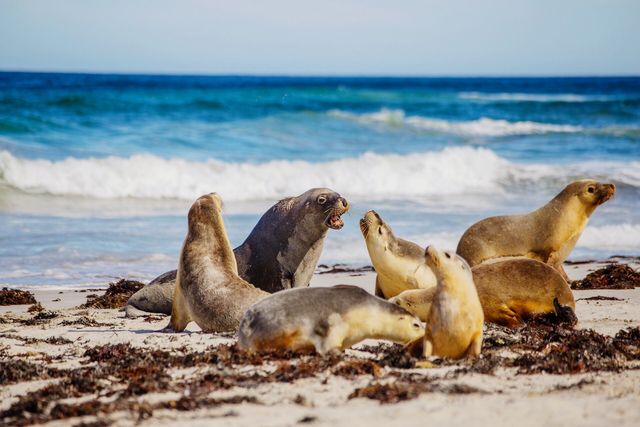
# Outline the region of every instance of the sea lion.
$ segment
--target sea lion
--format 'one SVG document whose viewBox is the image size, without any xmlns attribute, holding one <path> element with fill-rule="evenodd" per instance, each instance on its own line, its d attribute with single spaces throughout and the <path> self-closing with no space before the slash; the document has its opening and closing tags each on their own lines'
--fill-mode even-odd
<svg viewBox="0 0 640 427">
<path fill-rule="evenodd" d="M 221 212 L 222 200 L 215 192 L 196 199 L 188 214 L 188 231 L 180 254 L 170 322 L 167 329 L 177 332 L 183 331 L 190 321 L 195 321 L 204 332 L 237 331 L 240 320 L 247 308 L 257 301 L 270 294 L 255 287 L 238 276 L 237 264 L 227 236 Z"/>
<path fill-rule="evenodd" d="M 579 180 L 569 184 L 555 197 L 541 208 L 528 214 L 491 217 L 477 222 L 465 231 L 458 244 L 456 252 L 466 260 L 471 268 L 491 258 L 522 256 L 542 261 L 557 269 L 567 279 L 562 264 L 573 249 L 594 210 L 613 196 L 616 188 L 613 184 L 605 184 L 592 180 Z"/>
<path fill-rule="evenodd" d="M 418 319 L 400 307 L 370 294 L 357 286 L 339 285 L 331 288 L 316 287 L 288 290 L 274 294 L 258 302 L 248 309 L 241 321 L 238 333 L 238 342 L 242 348 L 252 351 L 279 349 L 299 350 L 314 349 L 320 353 L 345 349 L 367 338 L 382 339 L 405 344 L 420 338 L 424 333 L 424 328 Z"/>
<path fill-rule="evenodd" d="M 575 300 L 568 284 L 557 270 L 547 264 L 528 258 L 521 257 L 510 259 L 489 261 L 472 268 L 473 278 L 482 307 L 485 321 L 513 328 L 520 326 L 533 315 L 557 312 L 557 304 L 575 311 Z M 389 301 L 404 308 L 426 322 L 435 291 L 434 289 L 405 291 Z"/>
<path fill-rule="evenodd" d="M 482 342 L 484 316 L 470 267 L 462 257 L 448 252 L 439 251 L 434 246 L 428 246 L 425 253 L 425 262 L 435 273 L 437 280 L 437 284 L 427 318 L 425 334 L 423 356 L 428 357 L 432 355 L 457 359 L 464 357 L 476 357 L 480 354 Z"/>
<path fill-rule="evenodd" d="M 263 215 L 243 244 L 234 250 L 240 276 L 257 287 L 270 293 L 289 288 L 308 286 L 321 254 L 324 240 L 329 229 L 341 229 L 344 225 L 340 217 L 349 210 L 349 203 L 341 195 L 327 188 L 314 188 L 296 197 L 289 197 L 278 202 Z M 176 275 L 175 269 L 156 278 L 132 296 L 127 303 L 125 310 L 128 317 L 145 315 L 151 312 L 170 314 Z"/>
<path fill-rule="evenodd" d="M 371 210 L 366 213 L 360 221 L 360 228 L 366 244 L 369 255 L 376 273 L 376 296 L 389 299 L 408 289 L 418 289 L 436 287 L 436 277 L 429 267 L 424 263 L 424 249 L 415 243 L 396 237 L 391 229 L 375 211 Z"/>
</svg>

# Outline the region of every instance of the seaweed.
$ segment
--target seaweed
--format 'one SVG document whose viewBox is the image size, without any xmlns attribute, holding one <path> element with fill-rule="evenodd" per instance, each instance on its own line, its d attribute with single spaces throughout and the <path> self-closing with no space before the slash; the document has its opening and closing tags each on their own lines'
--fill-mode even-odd
<svg viewBox="0 0 640 427">
<path fill-rule="evenodd" d="M 640 273 L 625 264 L 611 264 L 588 274 L 584 279 L 571 282 L 571 288 L 575 290 L 598 289 L 632 289 L 636 287 L 640 287 Z"/>
<path fill-rule="evenodd" d="M 140 282 L 131 280 L 121 279 L 120 280 L 109 284 L 109 286 L 104 295 L 97 297 L 92 294 L 87 297 L 88 301 L 77 308 L 87 308 L 112 309 L 124 307 L 129 298 L 136 292 L 142 288 L 144 284 Z"/>
<path fill-rule="evenodd" d="M 10 289 L 5 287 L 0 290 L 0 306 L 15 305 L 38 304 L 34 296 L 31 292 L 22 290 L 14 289 Z"/>
</svg>

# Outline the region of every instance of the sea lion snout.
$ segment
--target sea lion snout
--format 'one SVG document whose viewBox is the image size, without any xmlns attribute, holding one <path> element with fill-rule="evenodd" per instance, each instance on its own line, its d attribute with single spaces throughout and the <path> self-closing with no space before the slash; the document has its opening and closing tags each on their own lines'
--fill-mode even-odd
<svg viewBox="0 0 640 427">
<path fill-rule="evenodd" d="M 615 185 L 611 183 L 608 183 L 604 184 L 599 184 L 598 189 L 599 196 L 598 200 L 599 204 L 601 204 L 607 201 L 615 195 L 616 189 Z"/>
</svg>

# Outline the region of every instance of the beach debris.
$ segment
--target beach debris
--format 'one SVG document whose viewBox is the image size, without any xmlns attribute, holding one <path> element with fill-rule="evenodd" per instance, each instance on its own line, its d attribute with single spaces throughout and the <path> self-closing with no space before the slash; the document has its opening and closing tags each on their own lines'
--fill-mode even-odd
<svg viewBox="0 0 640 427">
<path fill-rule="evenodd" d="M 578 299 L 575 301 L 624 301 L 624 299 L 614 297 L 597 295 L 599 296 L 597 296 L 587 297 Z"/>
<path fill-rule="evenodd" d="M 34 296 L 31 292 L 22 290 L 14 289 L 10 289 L 5 287 L 0 290 L 0 306 L 17 305 L 36 304 L 37 302 Z"/>
<path fill-rule="evenodd" d="M 10 359 L 8 360 L 0 360 L 0 385 L 6 385 L 24 381 L 29 381 L 35 379 L 45 379 L 59 377 L 64 375 L 64 372 L 58 369 L 44 366 L 42 363 L 38 363 L 38 364 L 19 359 Z"/>
<path fill-rule="evenodd" d="M 374 272 L 374 267 L 369 265 L 361 267 L 351 267 L 345 264 L 337 264 L 330 266 L 324 264 L 320 264 L 317 268 L 317 274 L 323 274 L 346 273 L 355 273 Z"/>
<path fill-rule="evenodd" d="M 95 296 L 95 294 L 91 294 L 87 296 L 88 301 L 77 308 L 87 308 L 112 309 L 124 307 L 130 296 L 142 288 L 144 284 L 140 282 L 132 280 L 121 279 L 116 282 L 111 283 L 103 296 Z"/>
<path fill-rule="evenodd" d="M 44 308 L 39 301 L 37 303 L 29 307 L 27 311 L 31 313 L 36 312 L 40 312 L 44 311 Z"/>
<path fill-rule="evenodd" d="M 624 264 L 611 264 L 588 274 L 584 279 L 571 282 L 571 288 L 575 290 L 600 289 L 632 289 L 636 287 L 640 287 L 640 273 L 636 271 L 628 265 Z"/>
</svg>

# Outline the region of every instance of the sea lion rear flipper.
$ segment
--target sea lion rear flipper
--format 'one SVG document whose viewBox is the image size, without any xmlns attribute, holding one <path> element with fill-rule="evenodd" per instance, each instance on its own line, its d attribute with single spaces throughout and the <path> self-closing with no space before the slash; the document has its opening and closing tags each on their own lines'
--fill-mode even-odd
<svg viewBox="0 0 640 427">
<path fill-rule="evenodd" d="M 578 320 L 577 316 L 572 308 L 568 306 L 564 306 L 559 303 L 557 298 L 554 298 L 553 303 L 555 311 L 556 316 L 558 323 L 564 324 L 565 323 L 571 326 L 575 326 L 577 324 Z"/>
</svg>

